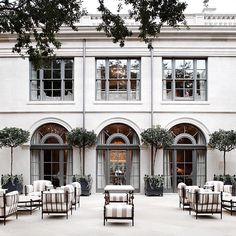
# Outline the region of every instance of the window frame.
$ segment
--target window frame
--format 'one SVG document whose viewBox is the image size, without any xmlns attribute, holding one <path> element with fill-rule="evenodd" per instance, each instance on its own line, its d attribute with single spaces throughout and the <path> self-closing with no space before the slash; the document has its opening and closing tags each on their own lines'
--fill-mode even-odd
<svg viewBox="0 0 236 236">
<path fill-rule="evenodd" d="M 34 69 L 31 63 L 30 85 L 29 88 L 30 89 L 29 94 L 30 101 L 34 102 L 43 101 L 48 102 L 69 101 L 74 101 L 74 91 L 75 93 L 74 86 L 74 58 L 70 57 L 66 58 L 65 57 L 61 58 L 62 57 L 54 59 L 50 62 L 50 66 L 51 67 L 47 68 L 44 67 L 36 71 Z M 56 91 L 60 91 L 60 96 L 56 97 L 52 96 L 42 95 L 49 89 L 45 89 L 45 82 L 47 81 L 52 84 L 53 84 L 53 82 L 59 82 L 60 84 L 60 89 L 56 88 L 55 90 L 52 85 L 50 90 L 52 93 Z M 66 68 L 66 64 L 65 61 L 67 60 L 71 60 L 72 62 L 71 73 L 72 71 L 72 77 L 68 79 L 65 75 Z M 45 78 L 43 73 L 47 70 L 51 70 L 51 78 Z M 65 94 L 66 90 L 71 91 L 72 89 L 71 99 L 66 99 L 66 95 Z M 60 71 L 60 79 L 53 76 L 53 72 L 56 70 Z M 60 69 L 56 68 L 54 68 L 53 63 L 58 60 L 60 61 Z M 70 89 L 66 89 L 66 82 L 67 82 L 70 81 L 71 83 L 71 87 Z M 33 98 L 32 92 L 40 93 L 34 97 Z M 33 88 L 32 83 L 34 82 L 37 84 L 35 89 Z M 54 99 L 54 98 L 58 98 L 59 99 Z M 35 72 L 35 76 L 33 75 Z M 39 86 L 38 88 L 38 84 L 39 82 Z"/>
<path fill-rule="evenodd" d="M 207 58 L 162 58 L 162 99 L 164 101 L 194 101 L 198 102 L 207 101 L 208 99 L 208 63 Z M 192 61 L 193 68 L 191 69 L 193 73 L 192 78 L 187 78 L 183 77 L 182 79 L 176 78 L 176 69 L 177 71 L 176 62 L 177 60 L 181 60 L 185 61 L 190 60 Z M 183 83 L 183 85 L 192 81 L 193 84 L 191 88 L 192 92 L 192 96 L 176 96 L 177 89 L 176 87 L 176 83 L 178 82 Z M 201 60 L 205 61 L 205 69 L 203 69 L 204 72 L 205 70 L 205 78 L 197 78 L 198 70 L 202 70 L 197 68 L 197 63 L 198 59 L 200 62 Z M 165 73 L 164 63 L 163 63 L 166 59 L 171 61 L 171 69 L 166 69 L 166 71 L 169 70 L 172 72 L 171 78 L 166 78 Z M 201 90 L 197 88 L 198 84 L 198 82 L 201 82 L 202 80 L 205 84 L 205 90 Z M 197 99 L 199 90 L 200 91 L 204 93 L 205 93 L 203 99 Z M 172 88 L 168 89 L 167 84 L 167 82 L 171 83 L 171 87 Z M 168 99 L 168 95 L 167 90 L 170 90 L 170 96 Z M 186 90 L 185 86 L 182 87 L 183 92 Z M 186 69 L 184 69 L 185 73 Z"/>
<path fill-rule="evenodd" d="M 141 99 L 141 58 L 115 57 L 110 57 L 108 58 L 96 58 L 95 61 L 95 100 L 98 101 L 140 101 Z M 109 62 L 112 60 L 125 60 L 127 68 L 126 69 L 126 77 L 124 78 L 110 78 L 110 67 Z M 119 91 L 125 91 L 126 95 L 126 99 L 120 99 L 120 95 L 119 98 L 113 99 L 110 98 L 112 90 L 110 88 L 110 82 L 112 81 L 116 81 L 117 87 L 117 89 L 113 91 L 116 92 L 119 96 Z M 131 61 L 133 60 L 137 60 L 139 65 L 138 74 L 137 78 L 134 80 L 131 76 Z M 99 60 L 104 61 L 105 67 L 105 75 L 104 79 L 98 77 L 98 73 L 97 73 L 99 69 L 98 66 L 98 62 Z M 137 98 L 134 99 L 132 95 L 133 91 L 132 90 L 132 82 L 136 80 L 136 87 L 135 94 Z M 126 88 L 123 90 L 119 90 L 119 83 L 122 81 L 126 81 L 125 86 Z M 105 82 L 105 89 L 103 92 L 102 87 L 102 80 L 104 84 Z M 101 88 L 98 91 L 98 82 L 100 81 Z"/>
</svg>

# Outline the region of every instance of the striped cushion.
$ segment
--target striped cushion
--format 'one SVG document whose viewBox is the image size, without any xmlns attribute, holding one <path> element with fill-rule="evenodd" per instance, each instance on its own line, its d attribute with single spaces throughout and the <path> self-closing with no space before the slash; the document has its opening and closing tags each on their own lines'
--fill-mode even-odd
<svg viewBox="0 0 236 236">
<path fill-rule="evenodd" d="M 219 194 L 205 193 L 200 193 L 199 196 L 199 201 L 197 201 L 201 204 L 205 204 L 208 203 L 213 204 L 211 203 L 215 204 L 214 203 L 216 204 L 221 202 L 221 197 L 219 192 Z"/>
<path fill-rule="evenodd" d="M 128 195 L 124 193 L 110 193 L 109 198 L 110 196 L 110 201 L 117 202 L 117 201 L 120 202 L 128 202 Z"/>
<path fill-rule="evenodd" d="M 8 206 L 17 205 L 19 200 L 19 195 L 18 191 L 13 191 L 11 192 L 6 194 L 6 205 Z"/>
<path fill-rule="evenodd" d="M 43 211 L 48 211 L 57 213 L 55 212 L 65 212 L 65 211 L 70 209 L 70 205 L 68 203 L 68 207 L 67 209 L 66 203 L 50 203 L 46 204 L 43 204 Z"/>
<path fill-rule="evenodd" d="M 64 203 L 66 199 L 65 198 L 65 194 L 63 190 L 49 190 L 51 191 L 47 191 L 43 192 L 43 203 Z"/>
<path fill-rule="evenodd" d="M 132 216 L 132 205 L 122 204 L 109 204 L 105 206 L 106 217 L 125 218 L 133 217 Z"/>
<path fill-rule="evenodd" d="M 221 212 L 221 205 L 220 203 L 218 204 L 198 204 L 198 208 L 197 207 L 198 212 Z M 196 207 L 197 205 L 194 204 L 192 207 L 193 210 L 196 210 Z"/>
</svg>

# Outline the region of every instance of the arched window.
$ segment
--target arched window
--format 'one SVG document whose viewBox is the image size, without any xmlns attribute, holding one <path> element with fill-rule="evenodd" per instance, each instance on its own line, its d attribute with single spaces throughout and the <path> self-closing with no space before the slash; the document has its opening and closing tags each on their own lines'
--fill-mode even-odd
<svg viewBox="0 0 236 236">
<path fill-rule="evenodd" d="M 63 185 L 71 181 L 72 173 L 72 151 L 71 147 L 67 143 L 66 136 L 67 130 L 63 126 L 53 123 L 48 123 L 39 127 L 35 132 L 32 137 L 31 142 L 31 181 L 40 179 L 44 179 L 52 181 L 55 186 Z"/>
<path fill-rule="evenodd" d="M 179 124 L 171 128 L 170 130 L 174 137 L 174 144 L 164 151 L 164 168 L 165 184 L 165 188 L 169 191 L 176 191 L 176 188 L 179 182 L 183 182 L 189 185 L 194 185 L 203 186 L 205 182 L 206 178 L 206 140 L 201 130 L 195 126 L 190 124 L 185 123 L 183 124 Z"/>
<path fill-rule="evenodd" d="M 131 184 L 135 189 L 138 193 L 140 190 L 140 162 L 139 157 L 140 153 L 139 148 L 139 139 L 136 133 L 132 128 L 127 125 L 119 123 L 109 125 L 103 129 L 100 133 L 98 137 L 97 154 L 97 192 L 103 191 L 105 185 L 110 184 Z"/>
</svg>

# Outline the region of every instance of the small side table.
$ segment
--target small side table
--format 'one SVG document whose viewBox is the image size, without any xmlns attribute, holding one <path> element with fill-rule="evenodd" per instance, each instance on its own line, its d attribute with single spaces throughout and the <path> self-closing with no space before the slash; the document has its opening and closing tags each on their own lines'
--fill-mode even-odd
<svg viewBox="0 0 236 236">
<path fill-rule="evenodd" d="M 18 207 L 18 211 L 29 211 L 31 215 L 32 213 L 32 212 L 38 208 L 40 208 L 41 204 L 41 197 L 35 196 L 29 196 L 21 195 L 19 196 Z"/>
</svg>

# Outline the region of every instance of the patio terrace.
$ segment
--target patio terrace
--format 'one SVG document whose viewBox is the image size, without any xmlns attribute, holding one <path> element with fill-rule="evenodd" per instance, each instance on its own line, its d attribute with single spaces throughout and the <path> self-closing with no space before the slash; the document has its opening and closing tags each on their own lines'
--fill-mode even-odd
<svg viewBox="0 0 236 236">
<path fill-rule="evenodd" d="M 64 216 L 60 216 L 44 215 L 43 221 L 41 218 L 41 210 L 36 210 L 31 215 L 27 212 L 19 214 L 18 220 L 15 219 L 15 216 L 9 217 L 5 227 L 0 220 L 0 236 L 21 236 L 25 235 L 34 236 L 83 236 L 98 236 L 129 235 L 142 236 L 146 235 L 155 236 L 173 236 L 178 235 L 185 236 L 212 236 L 231 236 L 235 235 L 236 229 L 236 215 L 231 216 L 229 213 L 223 210 L 223 219 L 221 220 L 219 215 L 212 215 L 201 216 L 196 220 L 194 215 L 190 216 L 187 210 L 184 211 L 178 207 L 178 198 L 177 194 L 164 194 L 164 197 L 148 197 L 139 194 L 135 194 L 134 202 L 135 208 L 135 218 L 134 227 L 131 226 L 131 221 L 121 221 L 109 220 L 103 227 L 103 216 L 104 194 L 94 194 L 88 197 L 81 197 L 81 207 L 75 211 L 73 209 L 73 215 L 69 215 L 68 221 Z"/>
</svg>

